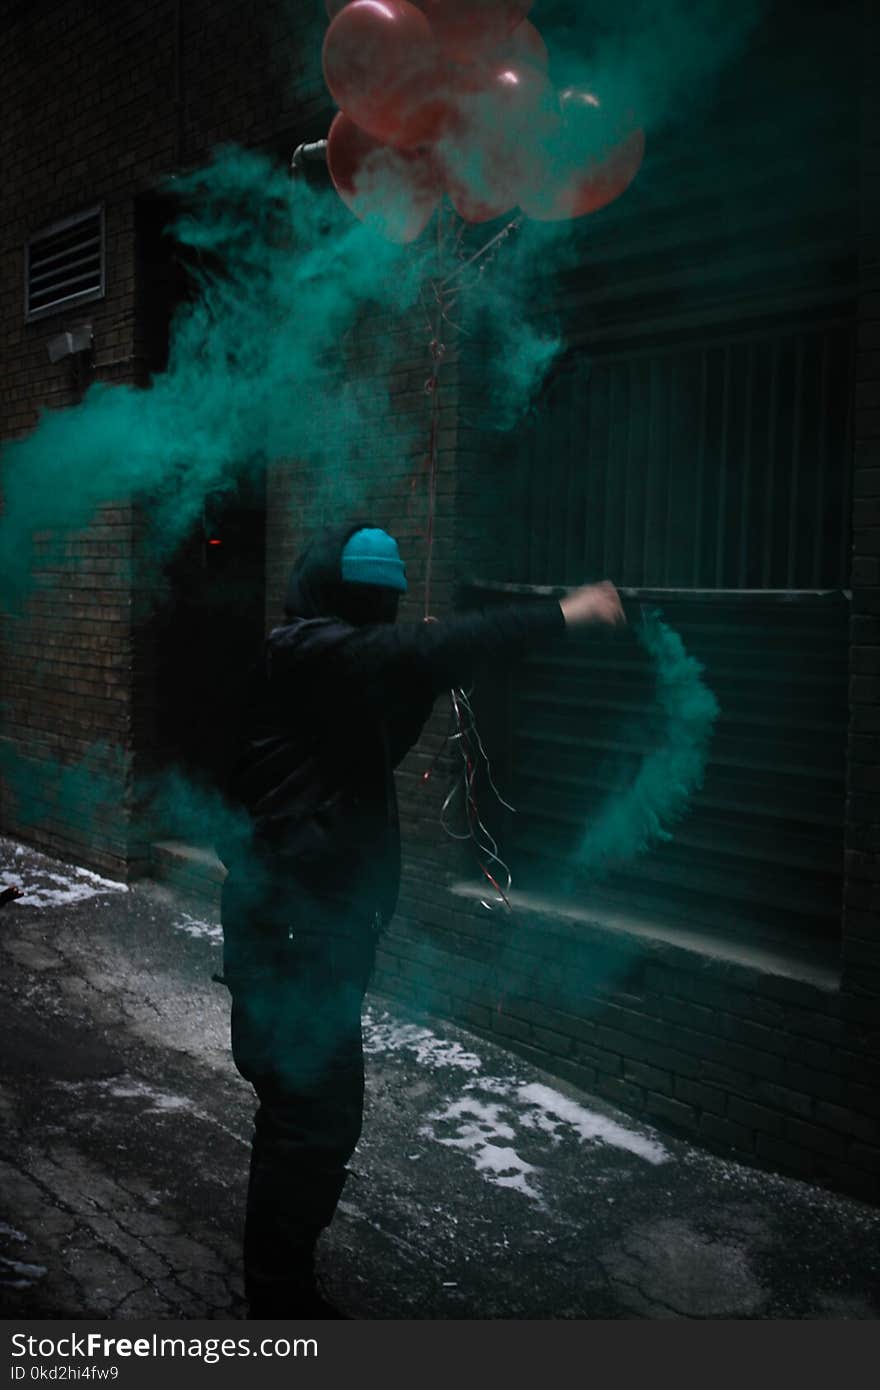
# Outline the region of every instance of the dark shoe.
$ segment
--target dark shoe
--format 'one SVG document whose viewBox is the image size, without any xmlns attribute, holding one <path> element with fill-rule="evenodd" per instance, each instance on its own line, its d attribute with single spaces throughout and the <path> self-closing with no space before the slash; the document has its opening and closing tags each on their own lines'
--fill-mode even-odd
<svg viewBox="0 0 880 1390">
<path fill-rule="evenodd" d="M 277 1293 L 269 1297 L 255 1298 L 250 1301 L 248 1316 L 251 1320 L 269 1319 L 300 1320 L 348 1320 L 347 1315 L 322 1296 L 316 1285 L 312 1284 L 295 1290 L 289 1290 L 283 1298 Z"/>
<path fill-rule="evenodd" d="M 329 1301 L 315 1288 L 310 1294 L 301 1299 L 296 1300 L 290 1316 L 297 1319 L 348 1320 L 347 1315 L 334 1304 Z"/>
</svg>

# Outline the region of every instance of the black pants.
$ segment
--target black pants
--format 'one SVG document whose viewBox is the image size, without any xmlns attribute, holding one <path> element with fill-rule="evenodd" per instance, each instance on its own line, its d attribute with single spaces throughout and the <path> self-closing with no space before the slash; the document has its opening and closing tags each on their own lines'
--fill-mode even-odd
<svg viewBox="0 0 880 1390">
<path fill-rule="evenodd" d="M 253 1085 L 258 1096 L 247 1199 L 244 1250 L 245 1291 L 250 1304 L 264 1315 L 289 1315 L 311 1279 L 313 1249 L 319 1233 L 331 1220 L 346 1179 L 346 1166 L 361 1132 L 364 1082 L 361 1024 L 362 1001 L 375 960 L 375 931 L 370 917 L 302 894 L 289 885 L 276 886 L 255 900 L 244 883 L 230 877 L 223 890 L 224 974 L 232 994 L 232 1052 L 237 1069 Z"/>
</svg>

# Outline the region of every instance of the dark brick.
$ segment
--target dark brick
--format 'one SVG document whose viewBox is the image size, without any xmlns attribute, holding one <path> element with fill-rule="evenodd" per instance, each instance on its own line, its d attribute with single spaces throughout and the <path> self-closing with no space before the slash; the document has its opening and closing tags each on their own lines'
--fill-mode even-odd
<svg viewBox="0 0 880 1390">
<path fill-rule="evenodd" d="M 591 1019 L 574 1015 L 560 1010 L 553 1005 L 552 1001 L 542 1004 L 527 1000 L 518 1000 L 512 1011 L 527 1021 L 544 1026 L 551 1026 L 562 1034 L 579 1041 L 592 1042 L 596 1034 L 596 1025 Z"/>
<path fill-rule="evenodd" d="M 639 1113 L 642 1107 L 642 1092 L 635 1086 L 618 1078 L 610 1076 L 597 1072 L 595 1082 L 595 1089 L 602 1096 L 618 1105 L 624 1110 L 634 1114 Z"/>
<path fill-rule="evenodd" d="M 588 1044 L 576 1042 L 573 1047 L 573 1055 L 577 1061 L 592 1067 L 598 1072 L 613 1076 L 622 1074 L 623 1061 L 620 1054 L 604 1049 L 593 1047 Z"/>
<path fill-rule="evenodd" d="M 766 1101 L 769 1106 L 805 1119 L 812 1118 L 814 1104 L 813 1097 L 808 1093 L 768 1082 L 760 1081 L 754 1086 L 754 1094 L 760 1099 Z M 840 1090 L 838 1085 L 836 1094 Z"/>
<path fill-rule="evenodd" d="M 850 931 L 844 944 L 844 958 L 849 966 L 869 967 L 875 972 L 880 971 L 880 938 L 875 941 L 864 941 Z M 872 914 L 866 914 L 870 921 L 871 928 L 876 927 L 876 920 Z"/>
<path fill-rule="evenodd" d="M 750 1152 L 754 1150 L 755 1144 L 751 1130 L 745 1126 L 733 1122 L 729 1119 L 704 1112 L 699 1119 L 699 1134 L 708 1140 L 736 1149 Z"/>
<path fill-rule="evenodd" d="M 784 1138 L 808 1150 L 835 1158 L 843 1158 L 847 1150 L 847 1141 L 841 1136 L 828 1130 L 798 1120 L 788 1119 L 786 1123 L 786 1132 Z"/>
<path fill-rule="evenodd" d="M 706 1110 L 717 1115 L 724 1115 L 729 1100 L 724 1090 L 686 1078 L 674 1077 L 674 1094 L 677 1099 L 700 1110 Z"/>
<path fill-rule="evenodd" d="M 736 1097 L 730 1097 L 727 1112 L 730 1119 L 751 1130 L 759 1131 L 785 1138 L 787 1118 L 776 1111 Z"/>
<path fill-rule="evenodd" d="M 552 1030 L 534 1026 L 533 1031 L 535 1045 L 554 1057 L 561 1058 L 571 1055 L 574 1045 L 572 1039 Z"/>
<path fill-rule="evenodd" d="M 647 1089 L 668 1095 L 672 1093 L 673 1085 L 671 1074 L 646 1064 L 629 1059 L 624 1059 L 623 1066 L 624 1077 L 634 1083 Z"/>
<path fill-rule="evenodd" d="M 834 1047 L 842 1041 L 845 1035 L 846 1027 L 845 1022 L 840 1018 L 826 1015 L 804 1009 L 797 1009 L 790 1005 L 785 1009 L 785 1024 L 794 1035 L 812 1036 Z"/>
<path fill-rule="evenodd" d="M 662 1021 L 652 1016 L 645 1010 L 635 1010 L 604 1001 L 595 1008 L 593 1015 L 600 1030 L 616 1029 L 619 1033 L 662 1043 L 665 1039 L 666 1030 Z"/>
<path fill-rule="evenodd" d="M 596 1073 L 590 1068 L 572 1060 L 560 1059 L 553 1061 L 552 1074 L 583 1090 L 594 1093 L 598 1090 Z M 508 1051 L 539 1068 L 548 1071 L 548 1058 L 545 1052 L 515 1038 L 504 1039 L 504 1046 Z"/>
<path fill-rule="evenodd" d="M 684 1053 L 680 1053 L 640 1037 L 633 1036 L 600 1026 L 597 1032 L 597 1041 L 607 1050 L 666 1070 L 692 1076 L 699 1073 L 699 1060 Z"/>
<path fill-rule="evenodd" d="M 663 1017 L 673 1023 L 678 1023 L 702 1033 L 722 1035 L 723 1031 L 723 1023 L 722 1016 L 717 1010 L 701 1004 L 677 999 L 661 999 L 660 1004 L 660 1011 Z"/>
<path fill-rule="evenodd" d="M 861 1143 L 855 1143 L 850 1146 L 847 1157 L 852 1164 L 880 1177 L 880 1147 Z"/>
<path fill-rule="evenodd" d="M 863 1140 L 868 1143 L 880 1143 L 880 1122 L 856 1111 L 842 1106 L 837 1106 L 819 1101 L 815 1108 L 815 1120 L 817 1124 L 825 1126 L 851 1138 Z"/>
<path fill-rule="evenodd" d="M 463 1022 L 486 1032 L 491 1031 L 491 1012 L 488 1007 L 475 1004 L 464 1000 L 456 1005 L 456 1016 Z"/>
<path fill-rule="evenodd" d="M 660 1120 L 678 1130 L 692 1132 L 697 1128 L 697 1113 L 693 1107 L 669 1096 L 649 1091 L 645 1093 L 644 1106 L 645 1112 L 652 1118 Z"/>
<path fill-rule="evenodd" d="M 776 1165 L 802 1176 L 812 1176 L 817 1163 L 817 1155 L 785 1140 L 759 1132 L 754 1143 L 758 1155 Z"/>
<path fill-rule="evenodd" d="M 848 1162 L 840 1162 L 824 1156 L 813 1156 L 815 1166 L 813 1170 L 813 1177 L 875 1205 L 880 1204 L 880 1174 L 872 1174 L 867 1170 Z"/>
<path fill-rule="evenodd" d="M 492 1016 L 492 1026 L 494 1031 L 504 1037 L 509 1037 L 532 1045 L 534 1041 L 533 1029 L 528 1025 L 503 1013 L 495 1011 Z"/>
<path fill-rule="evenodd" d="M 839 1100 L 842 1094 L 842 1082 L 839 1074 L 822 1072 L 791 1062 L 786 1062 L 782 1069 L 782 1089 L 835 1101 Z"/>
<path fill-rule="evenodd" d="M 845 1089 L 844 1098 L 845 1102 L 860 1114 L 871 1116 L 876 1121 L 880 1122 L 880 1093 L 872 1088 L 854 1082 L 848 1084 Z"/>
</svg>

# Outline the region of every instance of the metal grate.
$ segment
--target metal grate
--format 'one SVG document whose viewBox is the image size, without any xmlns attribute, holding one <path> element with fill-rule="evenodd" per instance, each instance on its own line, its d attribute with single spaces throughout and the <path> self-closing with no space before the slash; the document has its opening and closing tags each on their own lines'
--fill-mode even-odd
<svg viewBox="0 0 880 1390">
<path fill-rule="evenodd" d="M 846 319 L 804 328 L 617 356 L 578 356 L 561 372 L 518 442 L 529 493 L 526 579 L 533 583 L 577 583 L 607 574 L 621 584 L 750 589 L 845 587 L 848 577 L 851 542 L 849 516 L 853 323 Z"/>
<path fill-rule="evenodd" d="M 506 858 L 521 889 L 567 882 L 583 903 L 605 903 L 637 915 L 725 932 L 728 936 L 788 943 L 833 942 L 838 935 L 842 897 L 849 600 L 845 591 L 638 590 L 628 592 L 662 613 L 702 664 L 720 706 L 704 783 L 669 841 L 601 880 L 570 883 L 580 837 L 608 799 L 633 782 L 643 758 L 662 738 L 649 662 L 630 634 L 584 634 L 527 654 L 514 675 L 500 669 L 482 676 L 478 694 L 488 700 L 485 727 L 501 790 L 519 810 L 496 825 Z M 529 586 L 491 585 L 472 589 L 470 601 L 482 603 L 529 592 Z"/>
<path fill-rule="evenodd" d="M 25 295 L 25 317 L 28 322 L 60 309 L 102 298 L 105 292 L 105 256 L 104 211 L 101 205 L 54 223 L 32 236 L 26 246 Z"/>
</svg>

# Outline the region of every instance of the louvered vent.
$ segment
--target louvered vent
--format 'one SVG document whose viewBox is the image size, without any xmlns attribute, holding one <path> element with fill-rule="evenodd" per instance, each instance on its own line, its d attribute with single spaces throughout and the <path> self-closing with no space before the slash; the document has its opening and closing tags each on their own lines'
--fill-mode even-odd
<svg viewBox="0 0 880 1390">
<path fill-rule="evenodd" d="M 57 309 L 100 298 L 104 296 L 104 216 L 102 207 L 97 207 L 55 223 L 33 236 L 27 245 L 26 264 L 26 318 L 31 321 Z"/>
</svg>

